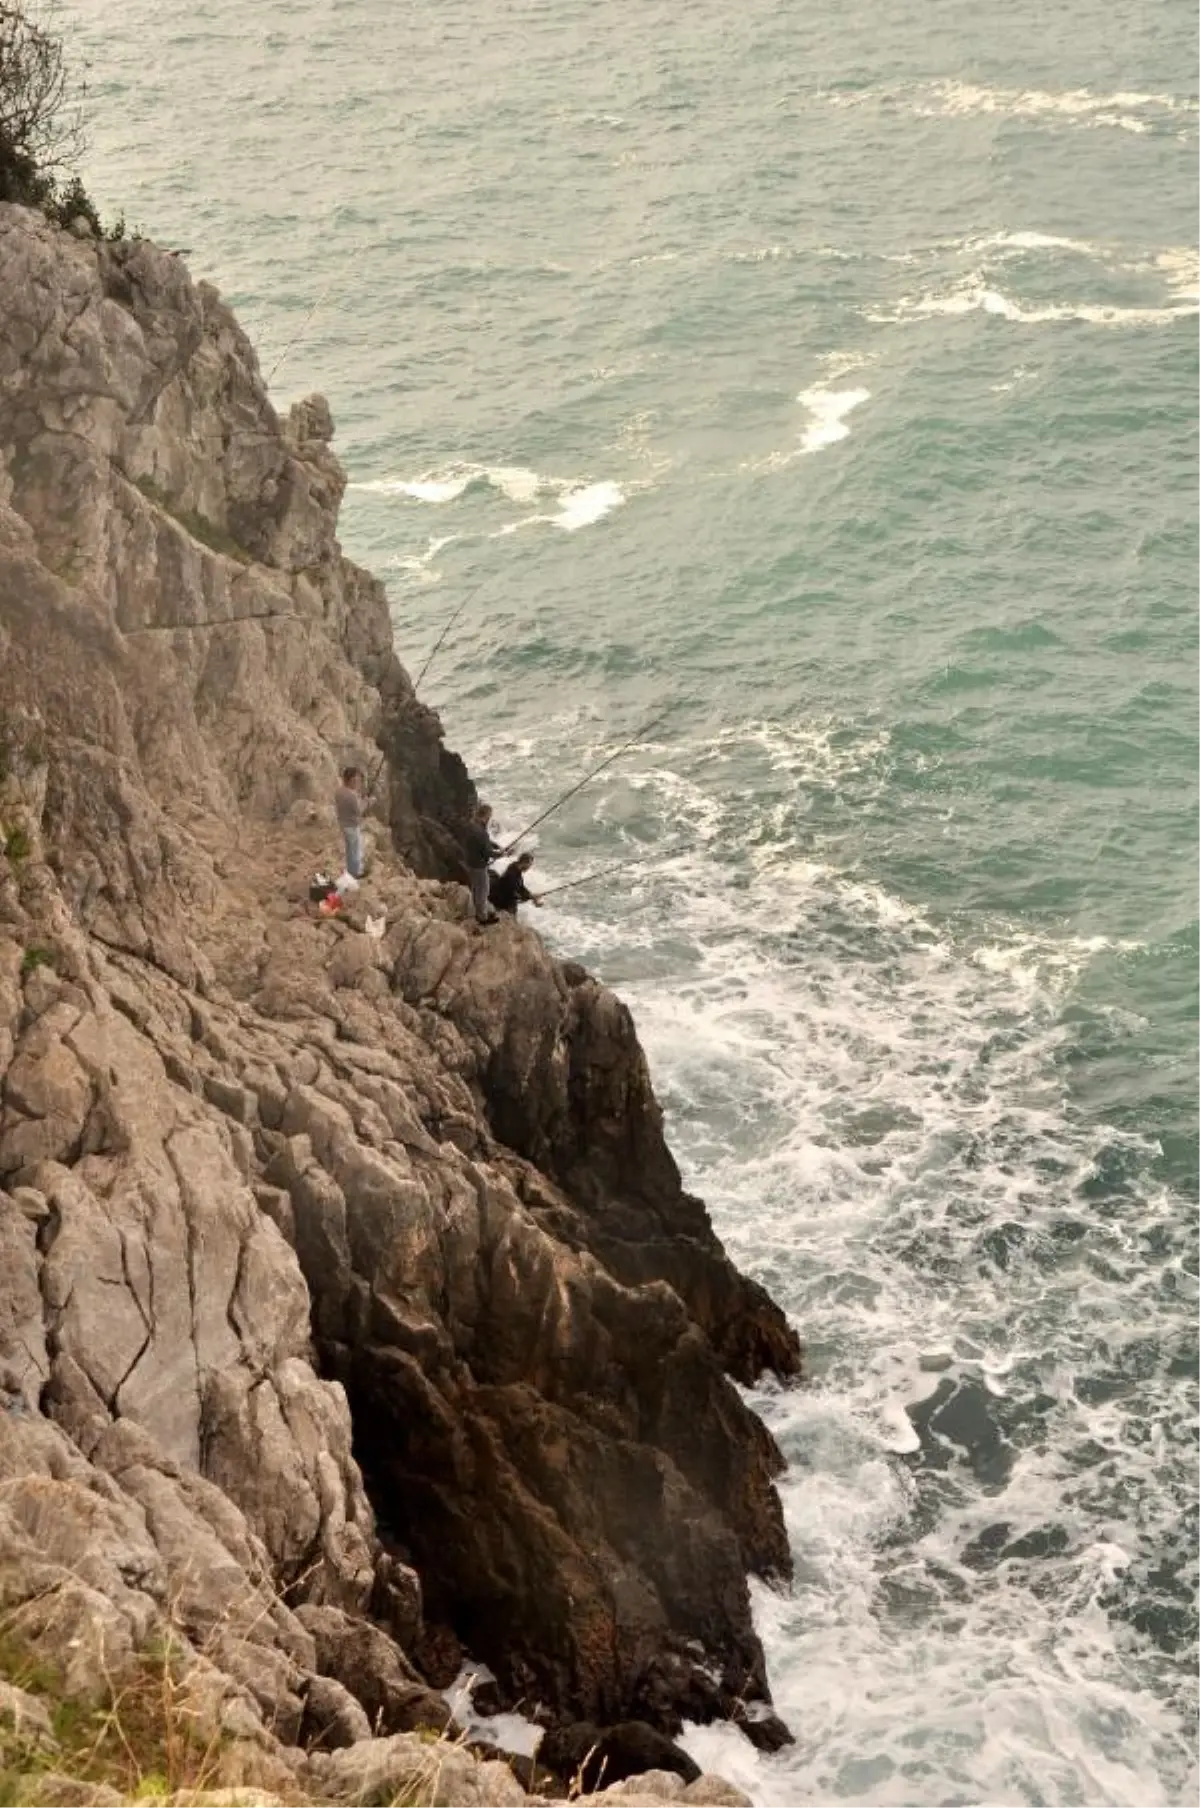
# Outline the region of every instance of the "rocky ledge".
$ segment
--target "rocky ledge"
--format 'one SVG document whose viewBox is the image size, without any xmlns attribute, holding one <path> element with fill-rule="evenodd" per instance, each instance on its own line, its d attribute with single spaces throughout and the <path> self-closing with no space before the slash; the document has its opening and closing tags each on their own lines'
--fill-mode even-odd
<svg viewBox="0 0 1200 1808">
<path fill-rule="evenodd" d="M 0 1648 L 50 1666 L 63 1695 L 87 1699 L 169 1640 L 173 1671 L 239 1779 L 356 1799 L 379 1743 L 447 1722 L 441 1695 L 467 1650 L 495 1673 L 497 1702 L 540 1711 L 570 1744 L 571 1723 L 641 1723 L 671 1736 L 686 1719 L 736 1718 L 758 1741 L 778 1741 L 745 1578 L 788 1575 L 775 1445 L 732 1383 L 799 1372 L 797 1339 L 768 1297 L 729 1264 L 701 1202 L 683 1191 L 628 1010 L 516 922 L 479 936 L 469 921 L 454 835 L 474 789 L 398 660 L 383 588 L 342 556 L 335 534 L 344 481 L 319 397 L 275 416 L 249 343 L 214 291 L 153 245 L 81 240 L 18 208 L 0 206 L 0 1146 Z M 370 910 L 387 912 L 381 940 L 357 918 L 317 922 L 306 902 L 307 875 L 331 854 L 327 804 L 338 764 L 382 754 Z"/>
</svg>

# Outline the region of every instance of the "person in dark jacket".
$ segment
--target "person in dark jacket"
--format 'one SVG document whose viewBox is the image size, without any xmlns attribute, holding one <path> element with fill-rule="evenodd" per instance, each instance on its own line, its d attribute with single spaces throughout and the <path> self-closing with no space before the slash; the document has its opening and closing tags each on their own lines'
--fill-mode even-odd
<svg viewBox="0 0 1200 1808">
<path fill-rule="evenodd" d="M 464 834 L 463 842 L 472 901 L 476 921 L 483 924 L 499 920 L 489 904 L 489 864 L 500 852 L 488 833 L 488 826 L 491 816 L 490 806 L 481 803 L 476 808 Z"/>
<path fill-rule="evenodd" d="M 516 916 L 518 903 L 531 902 L 537 907 L 541 906 L 542 899 L 530 891 L 525 884 L 525 875 L 533 863 L 534 856 L 527 852 L 522 854 L 508 866 L 502 874 L 492 875 L 490 883 L 490 900 L 495 909 Z"/>
</svg>

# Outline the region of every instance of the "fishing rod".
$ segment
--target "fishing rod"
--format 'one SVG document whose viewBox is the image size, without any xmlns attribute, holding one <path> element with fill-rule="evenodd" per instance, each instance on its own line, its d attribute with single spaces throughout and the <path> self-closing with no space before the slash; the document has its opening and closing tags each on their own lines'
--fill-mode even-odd
<svg viewBox="0 0 1200 1808">
<path fill-rule="evenodd" d="M 622 860 L 609 863 L 576 879 L 558 884 L 538 894 L 543 899 L 560 892 L 572 889 L 619 870 L 632 871 L 652 862 L 668 859 L 680 852 L 683 844 L 678 841 L 664 848 L 658 848 L 632 860 Z"/>
<path fill-rule="evenodd" d="M 413 690 L 415 697 L 434 659 L 466 605 L 476 596 L 482 586 L 477 584 L 460 602 L 450 617 L 423 665 L 414 683 Z"/>
<path fill-rule="evenodd" d="M 283 363 L 303 337 L 309 325 L 328 297 L 340 272 L 336 269 L 324 289 L 308 310 L 296 332 L 286 344 L 266 375 L 265 382 L 268 387 Z"/>
<path fill-rule="evenodd" d="M 518 843 L 581 790 L 593 779 L 662 723 L 670 713 L 669 709 L 649 722 L 619 748 L 608 756 L 523 829 L 516 837 L 501 850 L 502 856 L 511 853 Z"/>
<path fill-rule="evenodd" d="M 645 863 L 656 856 L 647 856 L 641 861 L 630 862 L 624 861 L 615 862 L 593 871 L 577 879 L 554 886 L 538 895 L 542 900 L 557 894 L 586 884 L 620 870 L 628 871 Z"/>
<path fill-rule="evenodd" d="M 415 699 L 421 683 L 438 652 L 465 607 L 478 593 L 482 586 L 477 585 L 460 602 L 451 615 L 420 671 L 413 686 L 413 695 Z M 382 752 L 367 786 L 366 795 L 368 800 L 372 797 L 387 758 L 386 752 Z"/>
</svg>

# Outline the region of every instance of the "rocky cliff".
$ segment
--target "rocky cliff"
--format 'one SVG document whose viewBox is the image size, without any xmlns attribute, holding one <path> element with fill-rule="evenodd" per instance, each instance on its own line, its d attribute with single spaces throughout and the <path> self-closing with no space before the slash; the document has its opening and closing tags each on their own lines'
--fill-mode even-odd
<svg viewBox="0 0 1200 1808">
<path fill-rule="evenodd" d="M 756 1738 L 778 1737 L 748 1606 L 746 1572 L 787 1577 L 774 1445 L 730 1381 L 798 1371 L 796 1338 L 762 1291 L 731 1268 L 701 1204 L 682 1190 L 629 1014 L 617 999 L 514 922 L 481 936 L 470 922 L 454 838 L 473 787 L 397 660 L 383 589 L 341 555 L 335 527 L 344 481 L 319 397 L 275 416 L 249 343 L 215 292 L 147 242 L 103 244 L 0 205 L 0 1102 L 0 1636 L 53 1663 L 65 1691 L 87 1694 L 171 1638 L 179 1672 L 226 1749 L 336 1795 L 329 1746 L 368 1756 L 380 1738 L 446 1720 L 439 1696 L 466 1648 L 493 1668 L 502 1701 L 536 1703 L 557 1722 L 647 1722 L 669 1735 L 687 1718 L 739 1717 Z M 318 921 L 306 902 L 308 873 L 332 856 L 328 801 L 338 765 L 381 760 L 368 908 L 387 913 L 383 939 L 366 936 L 361 919 Z"/>
</svg>

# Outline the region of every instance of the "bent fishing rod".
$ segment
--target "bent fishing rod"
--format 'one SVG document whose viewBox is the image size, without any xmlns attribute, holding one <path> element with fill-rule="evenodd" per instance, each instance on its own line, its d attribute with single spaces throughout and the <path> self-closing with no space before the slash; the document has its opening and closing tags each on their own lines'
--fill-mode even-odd
<svg viewBox="0 0 1200 1808">
<path fill-rule="evenodd" d="M 620 757 L 645 738 L 666 719 L 670 712 L 669 708 L 643 726 L 638 732 L 602 761 L 530 823 L 501 850 L 501 855 L 509 855 L 523 839 Z"/>
</svg>

